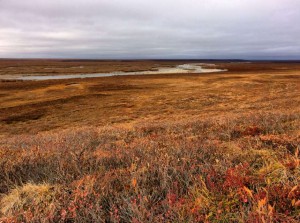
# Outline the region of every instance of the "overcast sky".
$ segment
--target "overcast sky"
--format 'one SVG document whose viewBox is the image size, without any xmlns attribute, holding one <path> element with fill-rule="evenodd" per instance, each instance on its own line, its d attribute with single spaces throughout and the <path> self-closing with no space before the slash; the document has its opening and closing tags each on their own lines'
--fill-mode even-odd
<svg viewBox="0 0 300 223">
<path fill-rule="evenodd" d="M 300 0 L 0 0 L 0 57 L 5 58 L 11 57 L 50 58 L 144 58 L 222 58 L 265 59 L 300 59 Z"/>
</svg>

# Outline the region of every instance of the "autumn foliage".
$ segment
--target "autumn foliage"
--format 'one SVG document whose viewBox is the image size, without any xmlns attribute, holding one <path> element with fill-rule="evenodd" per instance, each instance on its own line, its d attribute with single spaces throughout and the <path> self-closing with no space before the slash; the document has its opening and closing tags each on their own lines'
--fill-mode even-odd
<svg viewBox="0 0 300 223">
<path fill-rule="evenodd" d="M 127 126 L 80 128 L 40 133 L 36 135 L 25 135 L 8 138 L 0 142 L 0 221 L 7 222 L 179 222 L 300 222 L 300 159 L 299 155 L 300 143 L 300 113 L 256 113 L 256 114 L 195 120 L 154 123 L 145 122 Z"/>
</svg>

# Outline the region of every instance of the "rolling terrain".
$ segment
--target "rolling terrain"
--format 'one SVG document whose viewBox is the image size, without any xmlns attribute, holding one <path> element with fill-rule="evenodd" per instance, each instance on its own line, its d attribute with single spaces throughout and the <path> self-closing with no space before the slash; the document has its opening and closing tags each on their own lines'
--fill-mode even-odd
<svg viewBox="0 0 300 223">
<path fill-rule="evenodd" d="M 41 81 L 26 81 L 0 80 L 0 182 L 0 222 L 174 222 L 300 222 L 300 217 L 300 62 L 281 62 L 205 61 L 227 72 L 200 74 L 180 74 L 121 76 L 81 79 Z M 0 60 L 0 77 L 24 74 L 43 75 L 142 70 L 154 69 L 158 66 L 174 66 L 188 61 L 118 61 L 44 60 Z"/>
</svg>

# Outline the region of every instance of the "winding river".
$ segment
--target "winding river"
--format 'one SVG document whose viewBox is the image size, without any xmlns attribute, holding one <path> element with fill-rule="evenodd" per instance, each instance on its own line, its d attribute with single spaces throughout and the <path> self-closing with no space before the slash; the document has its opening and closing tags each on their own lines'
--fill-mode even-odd
<svg viewBox="0 0 300 223">
<path fill-rule="evenodd" d="M 120 71 L 107 73 L 95 73 L 79 74 L 57 75 L 27 75 L 13 76 L 4 78 L 4 79 L 9 80 L 36 80 L 34 81 L 43 80 L 57 80 L 64 79 L 87 78 L 104 77 L 113 76 L 136 75 L 142 75 L 165 74 L 188 73 L 205 73 L 220 72 L 225 71 L 227 70 L 219 69 L 215 69 L 213 64 L 183 64 L 182 65 L 178 65 L 175 67 L 159 67 L 154 70 L 143 71 L 129 72 L 124 72 Z M 205 65 L 206 69 L 201 66 Z"/>
</svg>

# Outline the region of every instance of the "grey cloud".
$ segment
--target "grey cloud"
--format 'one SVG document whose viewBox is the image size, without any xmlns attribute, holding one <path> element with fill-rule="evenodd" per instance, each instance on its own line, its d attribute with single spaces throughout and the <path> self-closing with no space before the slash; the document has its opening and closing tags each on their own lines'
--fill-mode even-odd
<svg viewBox="0 0 300 223">
<path fill-rule="evenodd" d="M 298 23 L 300 19 L 300 1 L 296 0 L 175 0 L 45 0 L 0 0 L 0 57 L 44 57 L 57 58 L 61 57 L 92 58 L 225 58 L 266 59 L 270 58 L 289 59 L 300 59 L 300 29 Z"/>
</svg>

